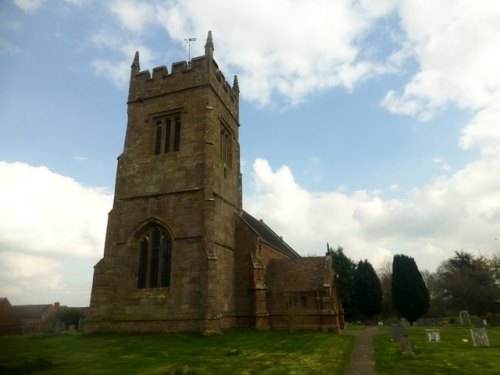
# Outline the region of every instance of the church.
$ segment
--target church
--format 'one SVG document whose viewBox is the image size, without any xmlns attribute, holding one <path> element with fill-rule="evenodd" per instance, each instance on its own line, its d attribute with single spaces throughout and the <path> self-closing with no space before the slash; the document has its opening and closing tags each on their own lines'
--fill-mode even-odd
<svg viewBox="0 0 500 375">
<path fill-rule="evenodd" d="M 124 148 L 118 159 L 113 207 L 109 213 L 103 258 L 95 265 L 89 315 L 85 323 L 84 332 L 169 332 L 192 331 L 210 335 L 234 328 L 276 329 L 336 331 L 343 326 L 343 312 L 336 287 L 331 255 L 316 257 L 302 257 L 267 225 L 242 209 L 242 176 L 240 172 L 239 121 L 239 87 L 237 77 L 229 84 L 213 58 L 214 46 L 210 31 L 206 41 L 204 55 L 188 61 L 174 63 L 169 72 L 166 66 L 156 67 L 151 71 L 141 71 L 138 52 L 132 63 L 127 107 L 128 119 Z"/>
</svg>

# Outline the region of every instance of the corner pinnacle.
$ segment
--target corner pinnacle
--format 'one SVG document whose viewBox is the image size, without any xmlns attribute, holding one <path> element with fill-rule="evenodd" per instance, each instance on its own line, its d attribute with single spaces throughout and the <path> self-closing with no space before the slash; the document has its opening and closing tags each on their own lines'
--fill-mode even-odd
<svg viewBox="0 0 500 375">
<path fill-rule="evenodd" d="M 135 54 L 133 62 L 131 66 L 132 70 L 134 68 L 140 69 L 139 56 L 139 51 L 136 51 Z"/>
<path fill-rule="evenodd" d="M 235 74 L 233 82 L 233 90 L 237 91 L 239 94 L 239 85 L 237 76 Z"/>
<path fill-rule="evenodd" d="M 205 46 L 205 50 L 207 53 L 209 49 L 212 53 L 214 49 L 214 46 L 212 36 L 212 32 L 210 31 L 208 31 L 208 34 Z"/>
</svg>

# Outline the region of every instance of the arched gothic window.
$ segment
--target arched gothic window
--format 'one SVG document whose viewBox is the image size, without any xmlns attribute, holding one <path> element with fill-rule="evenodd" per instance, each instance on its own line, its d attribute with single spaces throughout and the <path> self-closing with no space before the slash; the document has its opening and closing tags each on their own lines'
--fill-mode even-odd
<svg viewBox="0 0 500 375">
<path fill-rule="evenodd" d="M 139 241 L 139 252 L 138 279 L 137 288 L 162 288 L 170 286 L 171 260 L 172 250 L 172 240 L 168 232 L 160 226 L 155 225 L 146 232 Z"/>
</svg>

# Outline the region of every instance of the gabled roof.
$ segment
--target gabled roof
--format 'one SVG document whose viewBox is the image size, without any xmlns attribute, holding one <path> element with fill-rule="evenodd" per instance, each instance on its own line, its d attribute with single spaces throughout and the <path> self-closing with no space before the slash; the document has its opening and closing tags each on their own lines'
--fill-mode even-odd
<svg viewBox="0 0 500 375">
<path fill-rule="evenodd" d="M 300 258 L 300 255 L 291 247 L 284 241 L 282 237 L 278 236 L 270 227 L 265 224 L 263 220 L 259 220 L 243 210 L 241 216 L 244 222 L 266 243 L 280 252 L 293 258 Z"/>
<path fill-rule="evenodd" d="M 37 318 L 41 318 L 44 313 L 53 305 L 49 304 L 43 304 L 41 305 L 18 305 L 12 306 L 14 310 L 19 317 L 23 319 Z"/>
<path fill-rule="evenodd" d="M 272 259 L 266 267 L 266 284 L 270 290 L 282 291 L 285 288 L 290 291 L 309 291 L 320 290 L 324 285 L 326 272 L 325 268 L 327 265 L 325 262 L 325 257 L 303 257 L 298 259 Z"/>
<path fill-rule="evenodd" d="M 19 316 L 18 316 L 7 298 L 2 297 L 0 300 L 0 326 L 7 326 L 19 324 L 23 324 Z"/>
</svg>

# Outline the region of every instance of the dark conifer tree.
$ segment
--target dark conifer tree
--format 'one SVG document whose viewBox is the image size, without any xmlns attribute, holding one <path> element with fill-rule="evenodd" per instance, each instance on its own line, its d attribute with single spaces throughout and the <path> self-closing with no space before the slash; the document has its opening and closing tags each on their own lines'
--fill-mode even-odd
<svg viewBox="0 0 500 375">
<path fill-rule="evenodd" d="M 413 258 L 400 254 L 394 256 L 393 261 L 392 284 L 392 293 L 394 305 L 399 314 L 410 322 L 414 322 L 428 311 L 429 307 L 429 295 L 428 290 L 421 274 Z"/>
<path fill-rule="evenodd" d="M 354 276 L 354 289 L 356 301 L 356 306 L 361 314 L 369 316 L 373 316 L 382 313 L 382 291 L 380 281 L 372 265 L 366 260 L 358 262 Z"/>
<path fill-rule="evenodd" d="M 354 288 L 354 275 L 356 264 L 349 257 L 345 255 L 343 248 L 339 246 L 335 251 L 327 245 L 328 253 L 332 254 L 334 271 L 336 276 L 336 285 L 340 295 L 344 312 L 345 319 L 350 320 L 356 319 L 358 314 L 355 303 Z"/>
</svg>

